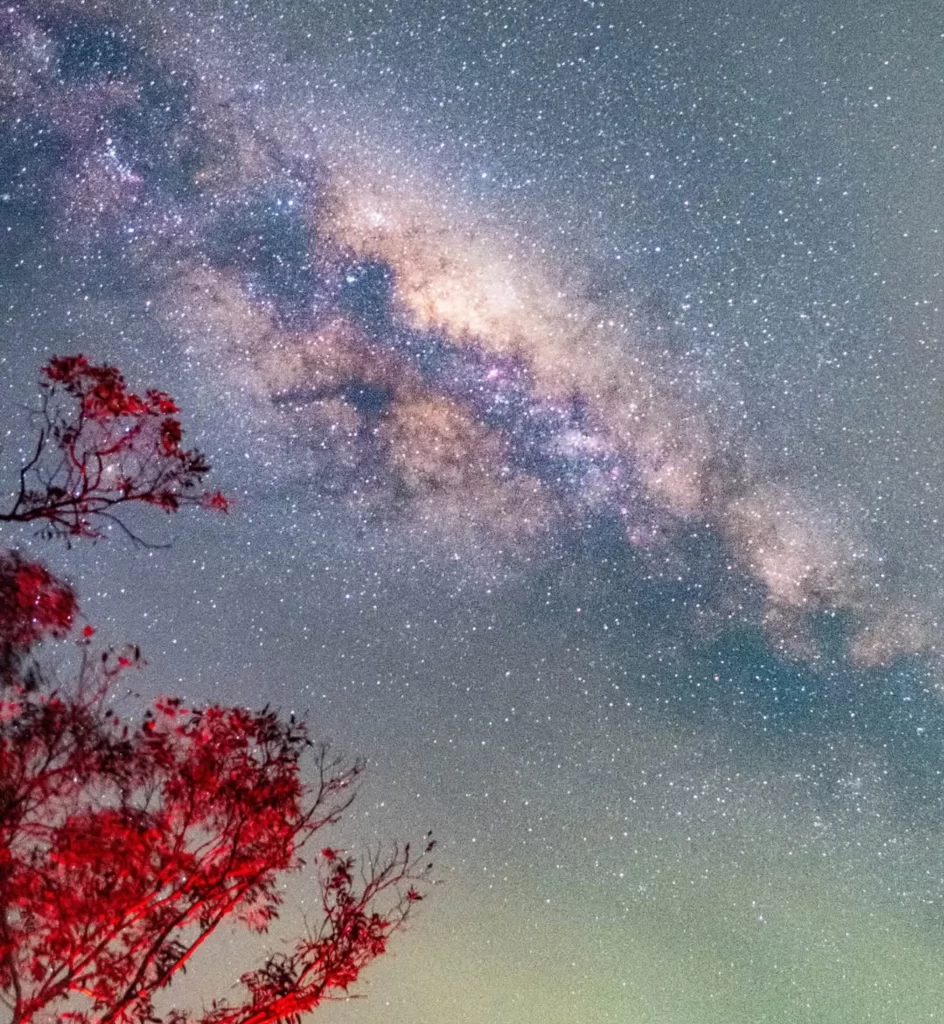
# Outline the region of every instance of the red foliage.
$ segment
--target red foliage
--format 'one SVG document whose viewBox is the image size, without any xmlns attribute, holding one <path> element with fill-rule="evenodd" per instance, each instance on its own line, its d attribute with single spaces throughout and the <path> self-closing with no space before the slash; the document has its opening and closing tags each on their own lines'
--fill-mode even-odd
<svg viewBox="0 0 944 1024">
<path fill-rule="evenodd" d="M 171 513 L 187 503 L 226 513 L 230 505 L 222 492 L 201 492 L 197 486 L 210 468 L 200 452 L 183 450 L 178 406 L 167 393 L 151 389 L 142 398 L 129 390 L 116 367 L 94 365 L 79 355 L 53 358 L 42 370 L 42 404 L 34 413 L 39 422 L 34 452 L 19 474 L 19 486 L 13 506 L 0 516 L 0 523 L 38 523 L 47 535 L 101 539 L 104 524 L 115 524 L 138 543 L 144 543 L 116 516 L 121 506 L 131 503 L 151 504 Z M 62 639 L 70 631 L 78 610 L 73 589 L 42 566 L 14 552 L 0 552 L 0 686 L 25 679 L 24 658 L 44 637 Z"/>
<path fill-rule="evenodd" d="M 13 680 L 24 656 L 46 636 L 61 639 L 70 631 L 78 610 L 75 593 L 69 585 L 58 579 L 39 563 L 28 561 L 17 552 L 0 550 L 0 686 L 8 684 Z"/>
<path fill-rule="evenodd" d="M 93 626 L 85 626 L 77 642 L 81 664 L 74 687 L 50 693 L 40 663 L 28 660 L 44 637 L 65 638 L 78 614 L 75 592 L 41 565 L 12 552 L 0 552 L 0 996 L 11 1009 L 11 1024 L 56 1020 L 77 1024 L 260 1024 L 293 1021 L 354 982 L 421 898 L 414 883 L 427 875 L 431 839 L 417 858 L 408 845 L 370 856 L 359 866 L 341 850 L 324 846 L 316 880 L 321 919 L 287 954 L 276 954 L 241 979 L 245 995 L 239 1003 L 216 1002 L 199 1016 L 175 1010 L 159 1016 L 152 1002 L 225 920 L 262 932 L 279 913 L 283 875 L 301 868 L 303 851 L 316 834 L 335 823 L 350 804 L 361 766 L 328 761 L 324 749 L 313 748 L 304 726 L 270 712 L 216 706 L 188 711 L 174 698 L 163 699 L 139 721 L 122 722 L 107 701 L 115 679 L 140 659 L 137 648 L 92 657 Z M 175 402 L 163 392 L 130 393 L 118 371 L 78 356 L 53 359 L 46 368 L 39 437 L 32 457 L 22 469 L 16 502 L 0 522 L 40 523 L 48 536 L 101 538 L 102 524 L 115 523 L 136 540 L 114 509 L 133 501 L 173 511 L 187 503 L 227 511 L 225 495 L 196 490 L 208 467 L 201 454 L 183 449 Z M 308 754 L 314 774 L 302 774 Z"/>
<path fill-rule="evenodd" d="M 48 535 L 99 539 L 105 524 L 113 523 L 139 541 L 116 514 L 120 506 L 141 502 L 172 513 L 184 505 L 198 505 L 220 511 L 228 510 L 228 500 L 219 492 L 202 492 L 198 486 L 210 468 L 201 452 L 183 449 L 178 407 L 167 393 L 151 389 L 141 396 L 129 391 L 122 375 L 112 366 L 91 364 L 83 355 L 54 358 L 44 367 L 37 442 L 32 455 L 20 473 L 20 486 L 12 509 L 0 515 L 0 522 L 40 523 Z"/>
<path fill-rule="evenodd" d="M 354 982 L 365 965 L 384 952 L 390 934 L 402 925 L 418 895 L 413 883 L 428 870 L 406 847 L 372 857 L 357 871 L 354 860 L 331 848 L 317 881 L 322 911 L 320 924 L 285 954 L 274 955 L 241 979 L 247 993 L 240 1003 L 217 1003 L 199 1018 L 156 1014 L 152 1001 L 225 919 L 260 932 L 278 915 L 283 874 L 301 868 L 303 848 L 350 806 L 361 765 L 342 766 L 311 745 L 304 726 L 272 713 L 216 706 L 190 711 L 171 698 L 162 700 L 138 724 L 123 724 L 106 703 L 107 686 L 121 669 L 120 659 L 106 658 L 91 676 L 93 662 L 87 652 L 77 697 L 10 691 L 0 707 L 0 989 L 12 1004 L 14 1024 L 45 1020 L 51 1013 L 75 1024 L 142 1024 L 147 1021 L 247 1024 L 293 1020 Z M 315 782 L 306 786 L 301 767 L 310 753 Z"/>
</svg>

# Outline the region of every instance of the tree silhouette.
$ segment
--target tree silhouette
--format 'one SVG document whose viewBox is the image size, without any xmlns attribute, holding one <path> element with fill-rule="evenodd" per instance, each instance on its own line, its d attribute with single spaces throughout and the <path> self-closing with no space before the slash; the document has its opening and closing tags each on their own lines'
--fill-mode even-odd
<svg viewBox="0 0 944 1024">
<path fill-rule="evenodd" d="M 271 711 L 218 706 L 191 710 L 165 697 L 141 717 L 123 720 L 112 699 L 117 679 L 140 662 L 138 649 L 96 652 L 91 625 L 76 639 L 78 664 L 71 684 L 54 690 L 33 651 L 45 637 L 67 637 L 78 613 L 74 592 L 40 565 L 10 551 L 0 555 L 0 639 L 4 673 L 0 699 L 0 995 L 9 1008 L 11 1024 L 56 1020 L 78 1024 L 269 1024 L 300 1021 L 303 1014 L 346 991 L 407 918 L 430 868 L 426 860 L 434 845 L 428 835 L 417 855 L 408 845 L 376 850 L 360 861 L 328 845 L 313 853 L 318 836 L 339 820 L 353 800 L 363 765 L 330 759 L 325 748 L 312 745 L 304 724 Z M 182 450 L 176 405 L 162 392 L 130 395 L 117 371 L 73 357 L 48 364 L 38 444 L 20 476 L 19 496 L 5 521 L 36 522 L 51 536 L 102 538 L 101 520 L 116 522 L 120 504 L 137 500 L 172 512 L 186 503 L 226 508 L 223 496 L 195 493 L 209 467 L 200 455 Z M 155 999 L 223 923 L 262 933 L 279 914 L 283 877 L 302 868 L 307 854 L 321 911 L 304 935 L 241 977 L 242 996 L 233 1002 L 217 1001 L 197 1013 L 155 1008 Z"/>
</svg>

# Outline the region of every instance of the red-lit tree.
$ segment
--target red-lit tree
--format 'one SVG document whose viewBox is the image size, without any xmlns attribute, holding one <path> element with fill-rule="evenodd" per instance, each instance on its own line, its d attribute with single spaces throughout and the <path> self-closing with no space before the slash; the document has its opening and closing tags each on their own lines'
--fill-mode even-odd
<svg viewBox="0 0 944 1024">
<path fill-rule="evenodd" d="M 0 523 L 36 524 L 47 537 L 63 537 L 68 544 L 77 538 L 101 539 L 107 526 L 116 526 L 138 544 L 145 542 L 118 516 L 123 507 L 144 504 L 173 512 L 187 505 L 202 505 L 226 512 L 229 503 L 221 493 L 201 490 L 200 484 L 210 468 L 201 452 L 183 449 L 178 407 L 167 393 L 149 389 L 143 397 L 131 392 L 116 367 L 93 365 L 82 355 L 53 358 L 42 370 L 40 406 L 32 411 L 37 435 L 21 467 L 9 510 L 0 513 Z M 0 684 L 9 683 L 25 655 L 45 636 L 61 638 L 71 629 L 78 609 L 73 590 L 38 563 L 13 552 L 0 552 Z"/>
<path fill-rule="evenodd" d="M 376 854 L 359 865 L 347 854 L 326 846 L 315 856 L 319 919 L 301 939 L 241 978 L 245 996 L 235 1003 L 217 1002 L 201 1014 L 155 1010 L 154 999 L 224 922 L 263 932 L 278 914 L 285 874 L 302 868 L 305 849 L 349 807 L 361 766 L 330 761 L 323 749 L 312 746 L 302 723 L 281 720 L 274 712 L 221 707 L 187 710 L 172 698 L 161 701 L 137 724 L 124 724 L 107 703 L 111 681 L 137 655 L 84 657 L 80 685 L 71 696 L 8 691 L 0 706 L 0 985 L 11 1011 L 11 1024 L 56 1019 L 81 1024 L 184 1024 L 262 1024 L 294 1020 L 351 986 L 365 965 L 384 952 L 389 936 L 405 922 L 428 866 L 422 860 L 433 848 L 428 839 L 418 859 L 407 846 Z"/>
<path fill-rule="evenodd" d="M 314 855 L 313 884 L 320 910 L 307 933 L 242 976 L 243 996 L 194 1013 L 155 1007 L 155 999 L 224 923 L 261 933 L 278 916 L 284 875 L 302 868 L 306 852 L 350 805 L 363 766 L 334 761 L 310 742 L 304 725 L 275 713 L 217 706 L 190 710 L 168 697 L 138 720 L 122 721 L 110 700 L 116 678 L 140 660 L 137 650 L 93 653 L 93 628 L 83 629 L 73 684 L 52 690 L 39 662 L 27 658 L 44 637 L 65 637 L 78 612 L 73 591 L 41 566 L 11 552 L 0 556 L 0 630 L 5 672 L 0 693 L 0 996 L 10 1009 L 10 1024 L 57 1020 L 81 1024 L 271 1024 L 292 1021 L 348 988 L 408 916 L 429 869 L 430 837 L 417 855 L 406 846 L 376 852 L 361 862 L 327 845 Z M 97 537 L 123 501 L 139 501 L 171 511 L 189 502 L 225 507 L 225 498 L 194 493 L 208 467 L 200 456 L 182 450 L 175 406 L 166 395 L 151 391 L 143 401 L 128 393 L 117 371 L 78 359 L 55 360 L 47 367 L 40 442 L 20 477 L 19 497 L 5 521 L 38 522 L 53 535 Z M 60 388 L 74 405 L 58 404 Z"/>
<path fill-rule="evenodd" d="M 35 667 L 27 668 L 27 656 L 46 636 L 63 640 L 72 628 L 78 609 L 75 593 L 69 585 L 57 578 L 38 562 L 30 561 L 17 552 L 0 550 L 0 688 L 18 683 L 23 684 L 34 679 Z"/>
<path fill-rule="evenodd" d="M 53 358 L 43 369 L 40 407 L 33 412 L 38 421 L 37 437 L 32 453 L 19 471 L 19 484 L 13 506 L 0 516 L 0 522 L 39 523 L 48 536 L 101 538 L 104 524 L 117 525 L 137 543 L 143 543 L 116 514 L 118 507 L 145 503 L 172 513 L 185 505 L 203 504 L 225 511 L 228 502 L 220 492 L 208 493 L 198 487 L 210 468 L 201 452 L 183 449 L 178 407 L 168 394 L 151 388 L 143 397 L 129 391 L 122 376 L 115 367 L 93 365 L 82 355 Z"/>
</svg>

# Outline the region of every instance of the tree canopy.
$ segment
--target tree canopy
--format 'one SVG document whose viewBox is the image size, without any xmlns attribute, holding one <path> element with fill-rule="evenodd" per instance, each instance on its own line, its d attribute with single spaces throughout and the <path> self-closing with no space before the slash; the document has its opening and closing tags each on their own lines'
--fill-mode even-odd
<svg viewBox="0 0 944 1024">
<path fill-rule="evenodd" d="M 216 705 L 190 709 L 175 697 L 162 698 L 141 716 L 122 715 L 115 699 L 118 680 L 142 660 L 138 648 L 99 649 L 92 625 L 77 630 L 78 603 L 72 587 L 17 551 L 0 552 L 0 992 L 13 1024 L 56 1018 L 74 1024 L 264 1024 L 299 1021 L 326 999 L 343 996 L 408 917 L 428 876 L 433 840 L 375 849 L 362 858 L 319 841 L 352 804 L 364 764 L 337 759 L 311 741 L 306 724 L 273 711 Z M 123 505 L 140 502 L 172 513 L 189 504 L 226 511 L 228 504 L 222 493 L 200 490 L 210 466 L 199 452 L 184 450 L 176 403 L 161 391 L 132 394 L 118 371 L 78 356 L 54 359 L 45 367 L 35 444 L 20 470 L 14 502 L 0 522 L 35 523 L 51 538 L 103 540 L 110 524 L 144 544 L 120 518 Z M 157 998 L 224 923 L 261 934 L 279 917 L 285 874 L 300 871 L 307 863 L 320 910 L 303 934 L 241 976 L 241 997 L 189 1012 Z M 43 641 L 68 639 L 77 645 L 74 676 L 55 686 L 41 659 Z"/>
</svg>

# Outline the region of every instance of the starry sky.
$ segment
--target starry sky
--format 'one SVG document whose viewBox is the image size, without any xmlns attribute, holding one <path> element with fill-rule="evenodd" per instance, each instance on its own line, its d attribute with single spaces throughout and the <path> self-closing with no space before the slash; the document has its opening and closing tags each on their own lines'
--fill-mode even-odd
<svg viewBox="0 0 944 1024">
<path fill-rule="evenodd" d="M 138 691 L 307 711 L 315 733 L 370 761 L 369 780 L 338 841 L 353 846 L 436 831 L 441 884 L 353 1000 L 320 1011 L 327 1024 L 708 1024 L 914 1022 L 944 1019 L 944 546 L 944 357 L 941 353 L 944 251 L 944 20 L 918 0 L 647 2 L 632 0 L 385 0 L 9 0 L 0 11 L 0 457 L 8 481 L 27 427 L 22 408 L 47 357 L 77 351 L 121 366 L 132 385 L 171 391 L 233 505 L 230 516 L 140 520 L 143 533 L 169 549 L 135 550 L 119 539 L 67 552 L 14 532 L 5 534 L 76 583 L 87 615 L 106 639 L 139 641 L 148 659 Z M 198 997 L 225 991 L 244 967 L 245 944 L 231 939 L 186 982 Z M 292 884 L 287 917 L 305 912 L 306 890 Z"/>
</svg>

